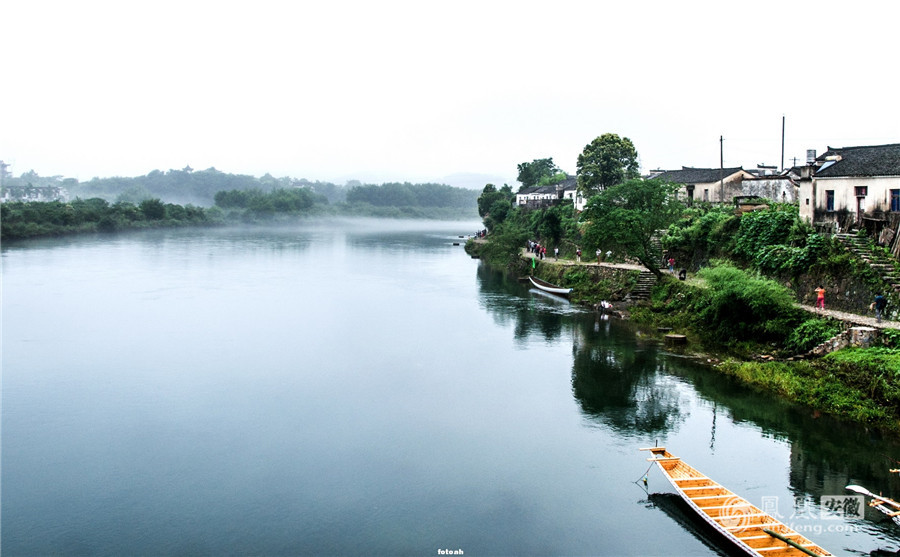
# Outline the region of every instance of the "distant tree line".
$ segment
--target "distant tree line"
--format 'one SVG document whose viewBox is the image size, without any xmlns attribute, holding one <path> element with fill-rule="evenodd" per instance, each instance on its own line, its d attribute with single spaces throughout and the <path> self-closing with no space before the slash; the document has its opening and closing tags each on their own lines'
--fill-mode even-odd
<svg viewBox="0 0 900 557">
<path fill-rule="evenodd" d="M 139 228 L 262 222 L 316 215 L 341 216 L 364 216 L 388 218 L 467 218 L 476 215 L 478 191 L 437 184 L 390 183 L 379 186 L 355 184 L 340 188 L 331 184 L 278 180 L 267 175 L 260 179 L 225 174 L 212 169 L 201 172 L 184 171 L 154 172 L 140 179 L 114 178 L 102 180 L 106 188 L 126 187 L 113 202 L 98 196 L 66 202 L 8 201 L 1 205 L 0 224 L 3 240 L 84 232 L 106 232 Z M 226 184 L 237 184 L 242 187 L 216 191 L 212 196 L 213 207 L 167 203 L 157 197 L 150 197 L 146 185 L 155 183 L 159 192 L 162 184 L 184 183 L 187 175 L 197 185 L 217 175 Z M 43 179 L 33 172 L 18 179 L 39 188 L 62 182 L 56 177 Z M 140 195 L 134 195 L 135 180 L 142 183 Z M 88 183 L 89 187 L 97 186 L 101 181 L 97 178 Z"/>
<path fill-rule="evenodd" d="M 347 193 L 346 200 L 347 204 L 366 203 L 379 207 L 421 207 L 466 208 L 474 210 L 479 195 L 479 191 L 453 187 L 447 185 L 431 183 L 422 184 L 400 183 L 386 183 L 379 186 L 373 185 L 362 185 L 351 187 Z"/>
<path fill-rule="evenodd" d="M 285 177 L 279 178 L 267 174 L 259 178 L 247 175 L 225 173 L 214 168 L 196 171 L 189 167 L 179 170 L 154 170 L 144 176 L 96 178 L 86 181 L 58 176 L 43 177 L 31 170 L 18 177 L 5 177 L 2 187 L 64 187 L 71 197 L 90 198 L 102 198 L 113 203 L 123 201 L 137 204 L 144 200 L 155 198 L 174 203 L 191 204 L 208 207 L 213 205 L 216 193 L 228 190 L 256 190 L 267 192 L 278 189 L 307 188 L 325 197 L 330 204 L 345 201 L 346 192 L 354 183 L 342 186 L 330 183 Z"/>
<path fill-rule="evenodd" d="M 79 198 L 70 202 L 7 202 L 0 205 L 0 236 L 4 240 L 87 232 L 110 232 L 127 229 L 206 225 L 213 225 L 221 222 L 221 211 L 189 205 L 184 206 L 162 202 L 158 199 L 148 199 L 136 204 L 128 202 L 119 202 L 112 204 L 100 197 L 83 200 Z"/>
</svg>

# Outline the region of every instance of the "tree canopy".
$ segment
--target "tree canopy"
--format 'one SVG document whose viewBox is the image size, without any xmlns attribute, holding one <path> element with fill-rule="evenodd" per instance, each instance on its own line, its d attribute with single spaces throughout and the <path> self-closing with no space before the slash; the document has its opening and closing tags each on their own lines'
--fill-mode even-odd
<svg viewBox="0 0 900 557">
<path fill-rule="evenodd" d="M 481 216 L 486 228 L 491 232 L 496 225 L 502 223 L 506 218 L 512 208 L 512 203 L 515 197 L 509 185 L 505 185 L 498 190 L 494 184 L 486 184 L 477 200 L 479 217 Z"/>
<path fill-rule="evenodd" d="M 584 232 L 585 240 L 590 246 L 616 250 L 636 259 L 649 270 L 659 277 L 662 257 L 661 249 L 652 240 L 657 231 L 665 229 L 679 218 L 684 211 L 684 207 L 675 195 L 679 185 L 655 180 L 633 179 L 623 183 L 609 187 L 590 198 L 582 216 L 587 223 Z"/>
<path fill-rule="evenodd" d="M 627 180 L 639 178 L 638 154 L 633 143 L 626 137 L 621 137 L 614 133 L 606 133 L 594 139 L 577 158 L 577 181 L 578 187 L 586 196 L 621 183 Z"/>
<path fill-rule="evenodd" d="M 517 165 L 518 173 L 517 179 L 522 185 L 522 189 L 535 186 L 539 184 L 544 179 L 549 178 L 562 171 L 553 163 L 552 158 L 536 159 L 531 162 L 525 162 Z"/>
</svg>

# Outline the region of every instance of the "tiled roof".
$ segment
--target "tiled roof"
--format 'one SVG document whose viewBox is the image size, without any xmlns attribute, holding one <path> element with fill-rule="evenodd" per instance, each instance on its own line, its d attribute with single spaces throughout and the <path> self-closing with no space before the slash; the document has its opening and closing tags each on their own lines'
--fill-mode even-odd
<svg viewBox="0 0 900 557">
<path fill-rule="evenodd" d="M 890 144 L 886 145 L 837 148 L 829 147 L 827 151 L 816 159 L 825 163 L 816 172 L 817 177 L 877 176 L 900 176 L 900 144 Z M 829 157 L 840 157 L 840 159 L 828 165 Z"/>
<path fill-rule="evenodd" d="M 665 181 L 684 184 L 707 183 L 716 182 L 743 170 L 743 168 L 739 167 L 719 169 L 720 168 L 711 169 L 684 167 L 680 170 L 665 171 L 654 178 Z"/>
<path fill-rule="evenodd" d="M 555 194 L 559 190 L 567 191 L 566 190 L 576 189 L 577 185 L 576 177 L 571 175 L 567 175 L 566 179 L 554 185 L 538 186 L 523 189 L 517 193 L 518 195 L 533 194 Z"/>
</svg>

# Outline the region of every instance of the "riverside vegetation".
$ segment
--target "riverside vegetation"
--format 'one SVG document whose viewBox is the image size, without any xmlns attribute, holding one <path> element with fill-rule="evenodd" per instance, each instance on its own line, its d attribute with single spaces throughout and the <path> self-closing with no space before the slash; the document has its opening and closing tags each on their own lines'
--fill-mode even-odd
<svg viewBox="0 0 900 557">
<path fill-rule="evenodd" d="M 881 347 L 846 348 L 817 359 L 798 360 L 791 357 L 804 353 L 842 330 L 842 323 L 801 310 L 796 302 L 812 303 L 813 290 L 818 284 L 827 285 L 829 307 L 865 315 L 876 292 L 889 295 L 889 318 L 896 317 L 900 300 L 867 265 L 861 264 L 834 239 L 817 233 L 799 219 L 797 206 L 775 203 L 768 209 L 737 215 L 733 209 L 701 204 L 689 208 L 682 206 L 669 224 L 644 243 L 656 246 L 655 261 L 661 263 L 663 250 L 689 272 L 685 282 L 662 272 L 649 300 L 629 306 L 630 319 L 650 335 L 662 326 L 688 335 L 692 351 L 714 355 L 718 369 L 746 383 L 809 407 L 813 412 L 827 413 L 881 428 L 900 432 L 900 331 L 883 330 Z M 521 275 L 532 273 L 574 289 L 571 300 L 593 306 L 602 299 L 621 301 L 636 281 L 637 271 L 604 275 L 598 266 L 579 265 L 553 266 L 552 257 L 533 269 L 519 255 L 527 240 L 535 240 L 547 246 L 550 253 L 558 245 L 561 257 L 572 260 L 580 247 L 589 261 L 596 248 L 613 250 L 615 260 L 637 262 L 636 246 L 627 247 L 627 225 L 610 223 L 596 207 L 599 202 L 624 206 L 624 202 L 592 198 L 583 214 L 577 216 L 569 202 L 531 210 L 514 206 L 512 189 L 486 186 L 479 200 L 479 211 L 489 232 L 486 243 L 469 242 L 467 249 L 491 264 Z M 666 196 L 674 190 L 655 185 Z"/>
</svg>

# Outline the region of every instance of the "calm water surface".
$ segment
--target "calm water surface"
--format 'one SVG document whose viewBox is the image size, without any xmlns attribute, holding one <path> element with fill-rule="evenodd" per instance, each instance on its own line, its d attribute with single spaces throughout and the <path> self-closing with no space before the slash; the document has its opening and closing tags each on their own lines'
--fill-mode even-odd
<svg viewBox="0 0 900 557">
<path fill-rule="evenodd" d="M 662 475 L 651 469 L 648 490 L 640 481 L 649 466 L 639 448 L 659 443 L 758 505 L 762 503 L 835 554 L 859 555 L 900 549 L 900 528 L 869 509 L 863 517 L 828 518 L 819 497 L 844 494 L 848 482 L 900 497 L 900 483 L 886 471 L 900 455 L 898 442 L 784 405 L 736 385 L 704 367 L 666 352 L 623 323 L 607 321 L 491 271 L 465 254 L 458 238 L 479 228 L 479 223 L 379 223 L 354 221 L 271 229 L 165 231 L 20 243 L 2 249 L 2 555 L 438 555 L 443 548 L 478 555 L 719 555 L 721 550 L 674 501 Z"/>
</svg>

